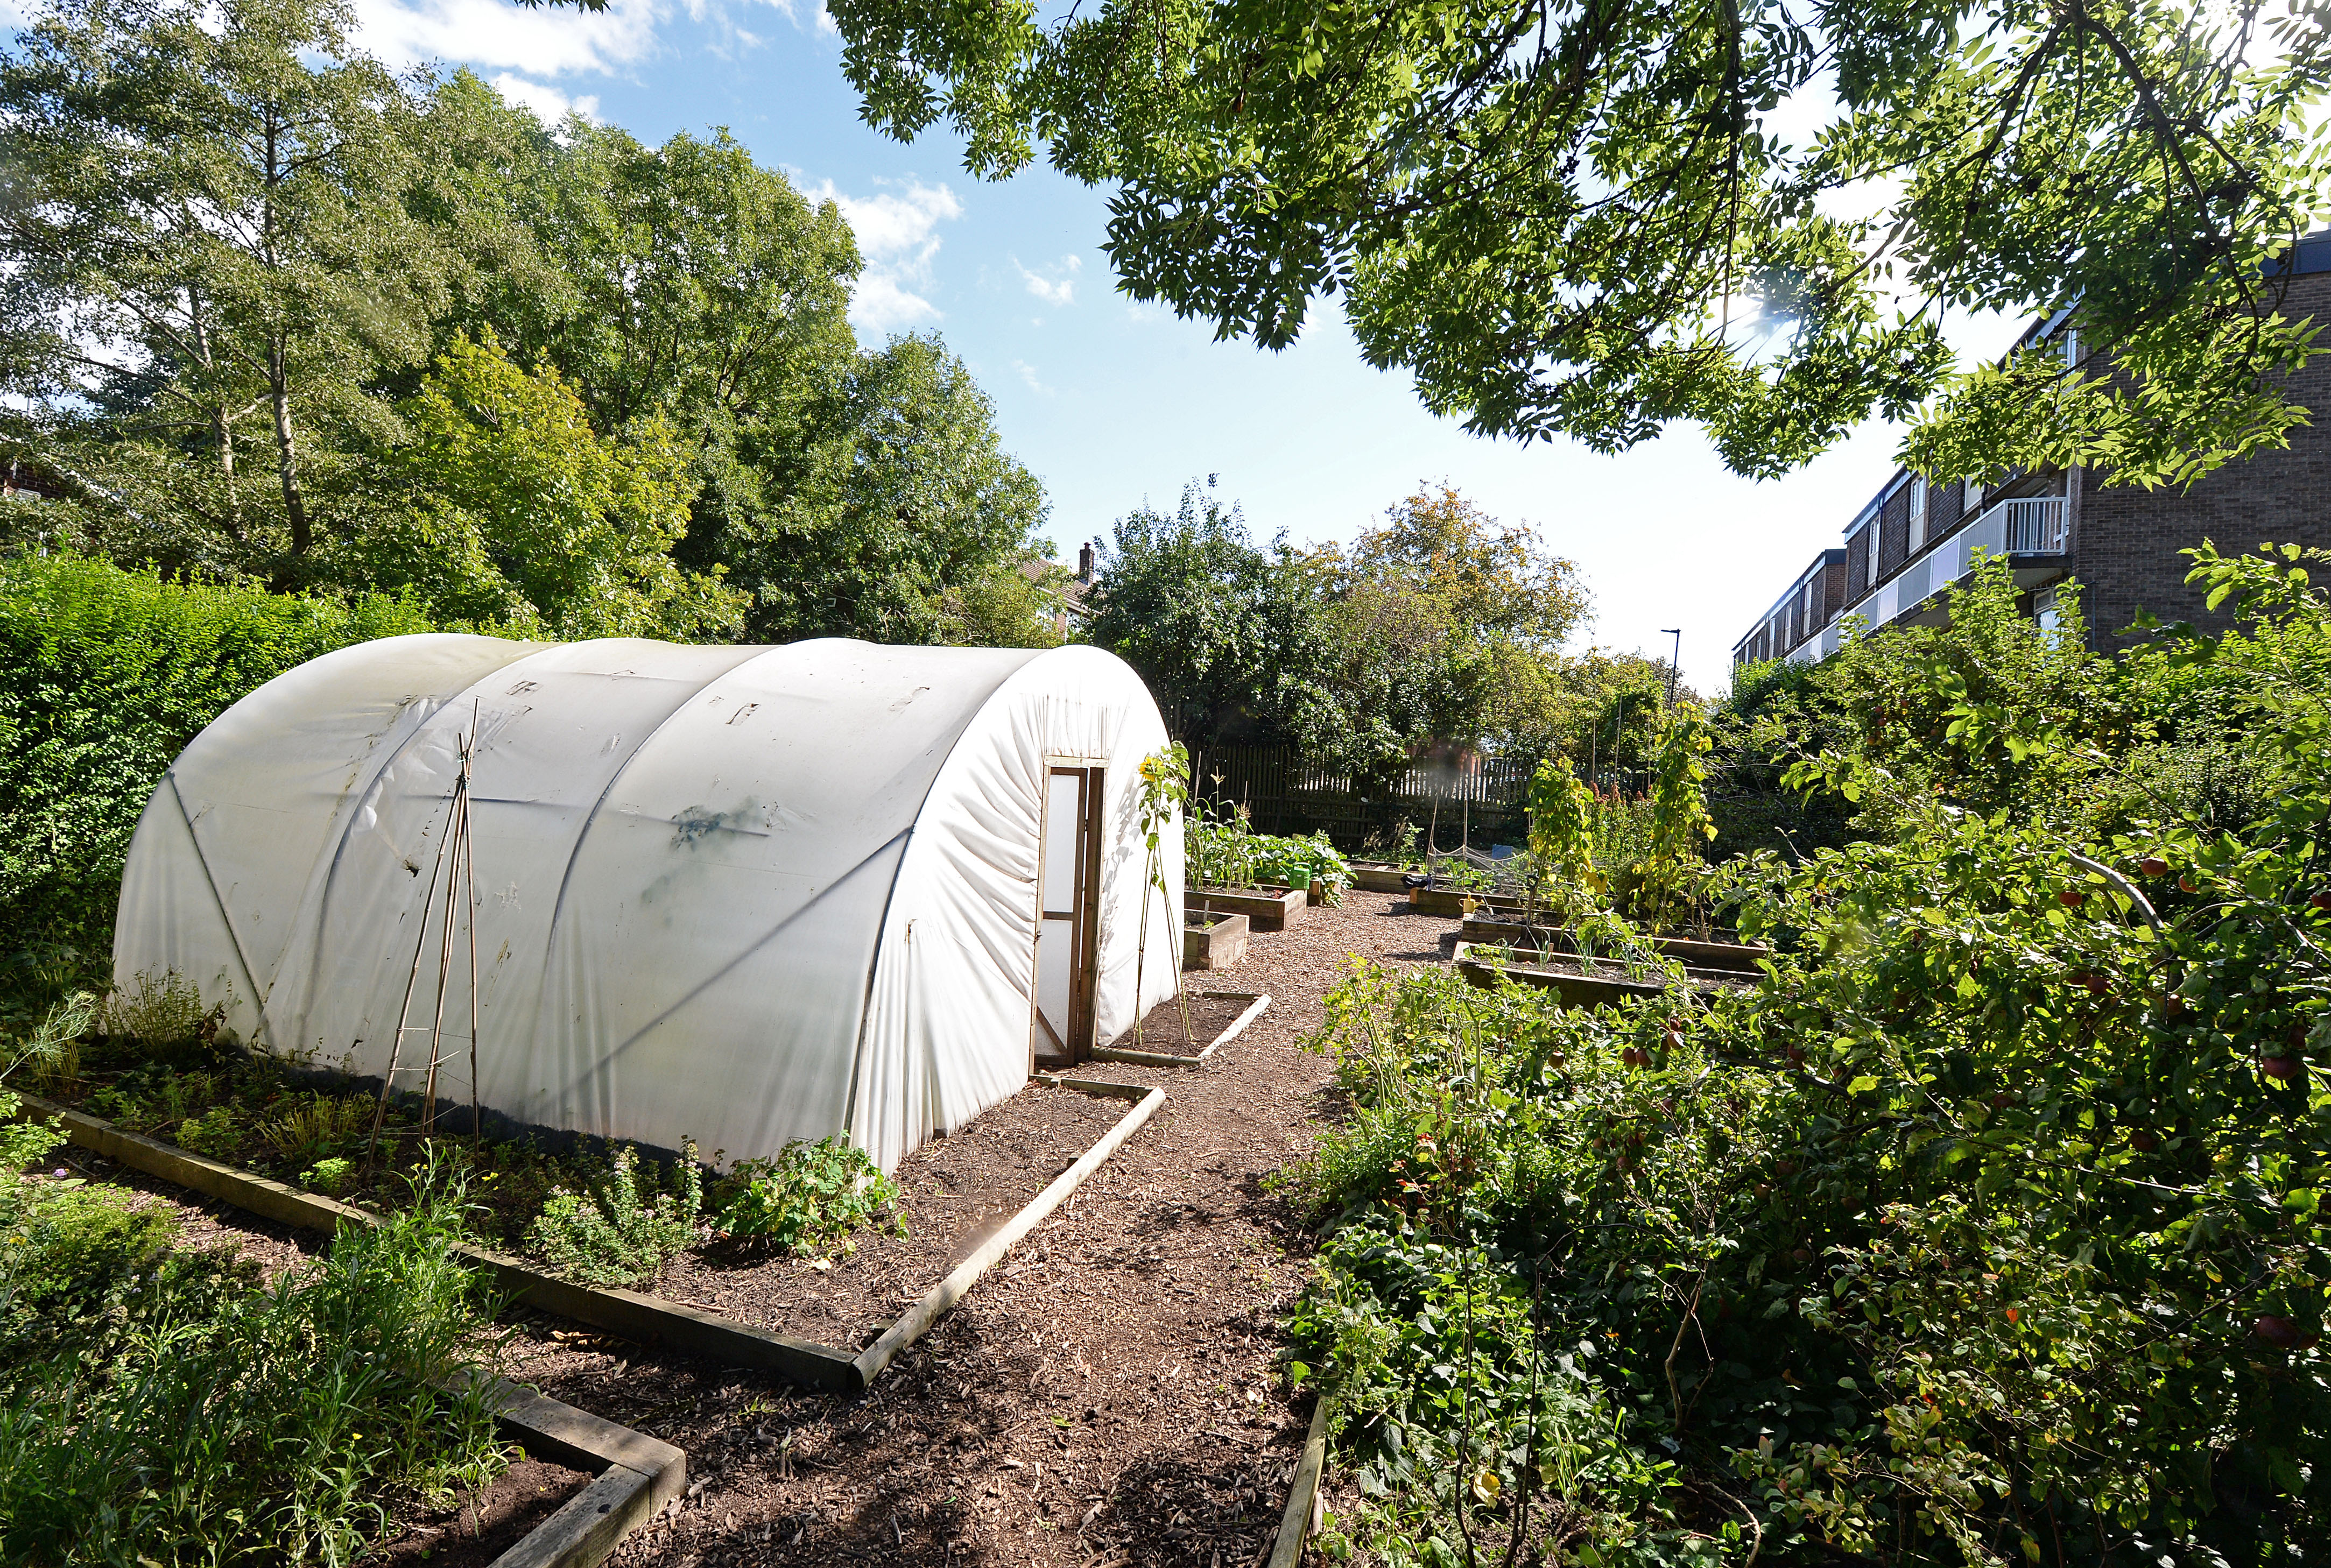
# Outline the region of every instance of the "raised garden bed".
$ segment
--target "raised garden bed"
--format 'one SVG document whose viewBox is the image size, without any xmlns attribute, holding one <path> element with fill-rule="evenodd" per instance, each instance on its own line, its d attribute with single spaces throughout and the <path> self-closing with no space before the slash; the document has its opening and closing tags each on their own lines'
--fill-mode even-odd
<svg viewBox="0 0 2331 1568">
<path fill-rule="evenodd" d="M 1772 955 L 1769 946 L 1674 936 L 1651 936 L 1645 939 L 1654 950 L 1691 968 L 1749 976 L 1759 974 L 1758 961 Z M 1500 917 L 1508 912 L 1498 904 L 1466 917 L 1460 936 L 1462 940 L 1484 944 L 1532 946 L 1557 953 L 1575 953 L 1575 934 L 1565 928 L 1527 925 L 1519 918 Z"/>
<path fill-rule="evenodd" d="M 932 1237 L 900 1239 L 906 1250 L 860 1254 L 869 1271 L 846 1275 L 831 1288 L 791 1282 L 796 1297 L 785 1297 L 783 1275 L 768 1298 L 793 1311 L 812 1301 L 816 1317 L 842 1328 L 842 1346 L 795 1337 L 751 1320 L 768 1280 L 747 1291 L 740 1280 L 721 1283 L 729 1299 L 709 1307 L 690 1300 L 576 1283 L 529 1261 L 479 1247 L 455 1246 L 453 1256 L 490 1274 L 509 1301 L 581 1322 L 634 1341 L 664 1344 L 728 1364 L 769 1369 L 810 1386 L 856 1392 L 869 1386 L 896 1355 L 950 1307 L 1005 1250 L 1061 1203 L 1165 1102 L 1162 1089 L 1040 1076 L 1035 1085 L 1134 1105 L 1111 1116 L 1098 1140 L 1063 1170 L 1043 1151 L 1008 1151 L 1019 1179 L 1007 1191 L 1040 1188 L 1014 1212 L 976 1191 L 968 1194 L 978 1213 L 966 1206 L 949 1221 L 944 1248 Z M 344 1221 L 374 1224 L 373 1213 L 128 1131 L 64 1106 L 25 1096 L 25 1112 L 53 1117 L 74 1142 L 131 1167 L 205 1193 L 279 1223 L 329 1231 Z M 946 1173 L 984 1181 L 998 1174 L 965 1155 L 959 1165 L 937 1140 L 932 1165 L 917 1188 L 933 1205 L 952 1201 Z M 943 1252 L 941 1278 L 909 1297 L 905 1282 L 914 1259 L 929 1266 L 929 1252 Z M 789 1260 L 752 1266 L 831 1274 Z"/>
<path fill-rule="evenodd" d="M 1614 1004 L 1628 999 L 1664 995 L 1667 988 L 1665 982 L 1631 979 L 1619 961 L 1599 958 L 1592 967 L 1575 955 L 1458 941 L 1451 963 L 1470 982 L 1486 988 L 1494 987 L 1501 978 L 1554 992 L 1566 1008 Z M 1698 990 L 1710 991 L 1742 983 L 1743 976 L 1686 969 L 1686 982 Z"/>
<path fill-rule="evenodd" d="M 1354 861 L 1352 865 L 1352 886 L 1359 890 L 1396 893 L 1406 892 L 1405 877 L 1410 874 L 1404 868 L 1381 863 Z"/>
<path fill-rule="evenodd" d="M 1479 896 L 1461 889 L 1427 887 L 1410 889 L 1409 896 L 1412 909 L 1415 912 L 1446 917 L 1460 917 L 1470 914 L 1482 903 Z"/>
<path fill-rule="evenodd" d="M 1187 992 L 1181 1000 L 1160 1003 L 1144 1019 L 1137 1046 L 1130 1030 L 1108 1046 L 1094 1050 L 1095 1059 L 1158 1066 L 1196 1066 L 1240 1034 L 1269 1008 L 1270 996 L 1252 992 Z"/>
<path fill-rule="evenodd" d="M 1243 889 L 1192 888 L 1185 890 L 1185 910 L 1243 914 L 1248 917 L 1253 931 L 1280 931 L 1301 917 L 1308 903 L 1308 890 L 1288 888 L 1260 886 Z"/>
<path fill-rule="evenodd" d="M 435 1511 L 418 1505 L 402 1515 L 392 1515 L 393 1533 L 364 1557 L 364 1563 L 409 1568 L 426 1563 L 430 1568 L 489 1568 L 595 1480 L 591 1472 L 529 1456 L 517 1460 L 491 1485 L 458 1497 L 450 1507 Z"/>
<path fill-rule="evenodd" d="M 1251 923 L 1245 914 L 1202 910 L 1185 910 L 1183 957 L 1185 970 L 1224 970 L 1234 966 L 1245 957 Z"/>
<path fill-rule="evenodd" d="M 852 1250 L 816 1258 L 716 1245 L 691 1250 L 676 1259 L 654 1288 L 659 1295 L 745 1323 L 855 1352 L 871 1343 L 896 1317 L 997 1231 L 1108 1131 L 1123 1114 L 1123 1105 L 1039 1081 L 944 1137 L 934 1137 L 901 1162 L 894 1173 L 906 1233 L 861 1230 Z"/>
</svg>

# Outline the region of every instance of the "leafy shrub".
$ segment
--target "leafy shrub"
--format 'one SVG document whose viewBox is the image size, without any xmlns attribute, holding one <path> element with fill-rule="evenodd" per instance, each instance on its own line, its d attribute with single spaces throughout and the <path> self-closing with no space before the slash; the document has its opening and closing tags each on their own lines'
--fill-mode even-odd
<svg viewBox="0 0 2331 1568">
<path fill-rule="evenodd" d="M 201 1039 L 211 1019 L 197 989 L 174 969 L 158 977 L 141 971 L 126 985 L 117 988 L 108 999 L 102 1016 L 107 1033 L 121 1037 L 128 1047 L 151 1054 Z"/>
<path fill-rule="evenodd" d="M 1848 747 L 1806 761 L 1798 784 L 1844 794 L 1883 834 L 1805 858 L 1734 868 L 1743 931 L 1797 930 L 1756 990 L 1580 1013 L 1515 987 L 1478 993 L 1445 975 L 1357 974 L 1330 999 L 1323 1036 L 1355 1110 L 1289 1182 L 1332 1227 L 1321 1274 L 1295 1314 L 1307 1373 L 1347 1391 L 1342 1444 L 1368 1498 L 1357 1533 L 1388 1560 L 1469 1561 L 1510 1539 L 1590 1562 L 1870 1560 L 1906 1564 L 2293 1563 L 2331 1532 L 2331 1368 L 2321 1345 L 2331 1289 L 2321 1186 L 2331 1165 L 2331 899 L 2321 873 L 2331 822 L 2331 606 L 2294 557 L 2227 562 L 2203 551 L 2198 571 L 2253 616 L 2256 633 L 2179 641 L 2096 670 L 2037 658 L 2013 640 L 2055 641 L 1972 613 L 1971 638 L 1887 699 L 1933 710 L 1944 756 L 1897 775 L 1887 753 Z M 2235 825 L 2171 796 L 2108 837 L 2065 805 L 2143 787 L 2150 744 L 2205 679 L 2229 713 L 2268 808 Z M 1537 1389 L 1576 1380 L 1628 1451 L 1613 1454 L 1592 1429 L 1558 1464 Z M 1994 654 L 2013 669 L 2056 669 L 2117 719 L 2103 727 L 2058 700 L 2006 700 Z M 1606 1480 L 1564 1494 L 1563 1463 Z"/>
<path fill-rule="evenodd" d="M 467 1383 L 471 1345 L 486 1321 L 477 1279 L 450 1259 L 447 1242 L 459 1232 L 459 1191 L 418 1193 L 413 1210 L 377 1227 L 343 1229 L 325 1259 L 264 1288 L 224 1258 L 157 1250 L 155 1223 L 125 1212 L 116 1196 L 94 1192 L 38 1193 L 0 1244 L 0 1258 L 69 1284 L 6 1318 L 11 1339 L 0 1359 L 0 1560 L 62 1564 L 253 1561 L 350 1563 L 382 1530 L 395 1496 L 489 1482 L 504 1464 L 484 1386 Z"/>
<path fill-rule="evenodd" d="M 10 967 L 0 978 L 18 999 L 0 1003 L 36 1012 L 66 987 L 101 980 L 128 841 L 157 781 L 191 738 L 233 701 L 289 668 L 347 643 L 430 629 L 416 609 L 372 596 L 349 602 L 271 594 L 252 588 L 184 585 L 67 553 L 0 557 L 0 955 L 27 953 L 69 956 L 63 966 Z"/>
<path fill-rule="evenodd" d="M 862 1150 L 838 1136 L 816 1141 L 790 1143 L 775 1158 L 738 1162 L 724 1183 L 713 1228 L 734 1239 L 765 1243 L 790 1253 L 818 1250 L 846 1240 L 852 1230 L 890 1218 L 900 1235 L 905 1224 L 898 1217 L 899 1190 Z"/>
<path fill-rule="evenodd" d="M 235 1107 L 221 1103 L 180 1125 L 176 1140 L 188 1150 L 223 1161 L 232 1161 L 241 1154 L 247 1141 L 247 1131 Z"/>
<path fill-rule="evenodd" d="M 583 1193 L 557 1188 L 528 1231 L 528 1244 L 554 1270 L 590 1284 L 628 1286 L 650 1280 L 661 1274 L 667 1262 L 696 1241 L 702 1192 L 693 1142 L 686 1144 L 677 1170 L 678 1193 L 658 1190 L 652 1177 L 639 1169 L 637 1150 L 627 1146 L 615 1152 L 608 1175 Z"/>
<path fill-rule="evenodd" d="M 345 1190 L 356 1172 L 354 1163 L 347 1158 L 333 1157 L 320 1160 L 300 1177 L 300 1184 L 308 1190 L 328 1196 L 336 1196 Z"/>
</svg>

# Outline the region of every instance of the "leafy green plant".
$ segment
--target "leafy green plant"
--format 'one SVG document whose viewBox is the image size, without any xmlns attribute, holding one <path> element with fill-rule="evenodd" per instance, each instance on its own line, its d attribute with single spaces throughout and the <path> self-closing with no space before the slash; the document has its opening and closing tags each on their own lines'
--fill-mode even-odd
<svg viewBox="0 0 2331 1568">
<path fill-rule="evenodd" d="M 225 1162 L 238 1157 L 250 1140 L 249 1130 L 236 1107 L 223 1102 L 181 1124 L 176 1136 L 177 1143 L 188 1149 Z"/>
<path fill-rule="evenodd" d="M 300 1185 L 312 1192 L 329 1196 L 337 1196 L 346 1189 L 354 1177 L 356 1167 L 353 1161 L 345 1157 L 330 1157 L 319 1161 L 302 1174 L 300 1179 Z"/>
<path fill-rule="evenodd" d="M 461 1232 L 459 1186 L 425 1184 L 407 1208 L 377 1226 L 343 1228 L 326 1257 L 262 1288 L 248 1264 L 170 1250 L 162 1210 L 133 1210 L 111 1192 L 43 1183 L 0 1236 L 0 1266 L 30 1279 L 0 1316 L 0 1557 L 60 1564 L 282 1561 L 347 1564 L 381 1534 L 397 1495 L 485 1484 L 505 1466 L 486 1383 L 470 1380 L 487 1306 L 477 1278 L 452 1260 L 448 1243 Z"/>
<path fill-rule="evenodd" d="M 209 1015 L 197 989 L 174 970 L 158 977 L 142 971 L 106 998 L 102 1024 L 108 1033 L 119 1036 L 131 1047 L 149 1052 L 194 1041 L 202 1033 Z"/>
<path fill-rule="evenodd" d="M 693 1142 L 688 1142 L 676 1169 L 677 1192 L 665 1191 L 640 1166 L 637 1150 L 627 1145 L 615 1151 L 607 1174 L 585 1192 L 556 1189 L 528 1232 L 528 1245 L 555 1270 L 586 1283 L 629 1286 L 654 1278 L 672 1258 L 696 1242 L 703 1195 Z"/>
<path fill-rule="evenodd" d="M 1716 831 L 1708 813 L 1704 787 L 1707 775 L 1705 758 L 1712 743 L 1707 720 L 1695 710 L 1680 708 L 1669 710 L 1654 742 L 1650 801 L 1650 849 L 1642 862 L 1632 899 L 1632 908 L 1656 930 L 1669 930 L 1701 910 L 1706 869 L 1703 851 Z"/>
<path fill-rule="evenodd" d="M 2195 569 L 2253 628 L 2085 666 L 1978 603 L 1957 641 L 1933 640 L 1883 700 L 1934 729 L 1929 749 L 1846 746 L 1803 761 L 1797 785 L 1839 792 L 1881 833 L 1792 861 L 1760 857 L 1727 873 L 1744 936 L 1788 930 L 1756 989 L 1570 1012 L 1523 990 L 1362 971 L 1329 999 L 1322 1038 L 1355 1110 L 1287 1183 L 1330 1227 L 1323 1272 L 1295 1315 L 1306 1373 L 1352 1392 L 1341 1444 L 1368 1500 L 1353 1533 L 1387 1558 L 1470 1563 L 1505 1554 L 1527 1498 L 1552 1504 L 1559 1474 L 1521 1387 L 1583 1382 L 1621 1447 L 1574 1442 L 1568 1473 L 1633 1474 L 1568 1501 L 1564 1550 L 1583 1563 L 1857 1559 L 1914 1565 L 2104 1565 L 2140 1555 L 2279 1568 L 2331 1531 L 2331 1487 L 2307 1458 L 2331 1440 L 2323 1173 L 2331 1167 L 2331 898 L 2321 870 L 2331 806 L 2331 605 L 2299 552 L 2232 559 L 2203 550 Z M 2152 778 L 2155 739 L 2183 725 L 2177 743 L 2238 746 L 2270 804 L 2240 822 Z M 2135 792 L 2155 815 L 2098 834 L 2079 803 Z M 1972 592 L 2006 603 L 2004 575 L 1985 572 Z M 2046 660 L 2071 684 L 2022 684 Z M 2194 734 L 2195 712 L 2222 716 L 2216 736 Z M 1373 1348 L 1413 1333 L 1414 1354 Z"/>
<path fill-rule="evenodd" d="M 1170 908 L 1165 873 L 1164 834 L 1167 824 L 1186 813 L 1192 802 L 1189 757 L 1185 746 L 1177 742 L 1144 758 L 1137 770 L 1137 825 L 1144 842 L 1144 889 L 1137 946 L 1134 1039 L 1137 1050 L 1141 1046 L 1146 1009 L 1143 1001 L 1150 917 L 1153 907 Z M 1178 960 L 1175 968 L 1175 1000 L 1180 1009 L 1185 1035 L 1188 1031 L 1186 998 L 1180 984 Z"/>
<path fill-rule="evenodd" d="M 775 1158 L 738 1162 L 717 1189 L 713 1229 L 733 1240 L 763 1244 L 791 1254 L 825 1250 L 838 1243 L 848 1250 L 851 1231 L 888 1221 L 899 1235 L 906 1231 L 899 1212 L 899 1191 L 863 1151 L 839 1135 L 825 1139 L 791 1143 Z"/>
<path fill-rule="evenodd" d="M 260 1124 L 257 1136 L 278 1157 L 295 1164 L 305 1164 L 357 1145 L 368 1136 L 378 1104 L 372 1097 L 358 1095 L 336 1096 L 309 1094 L 281 1114 Z"/>
</svg>

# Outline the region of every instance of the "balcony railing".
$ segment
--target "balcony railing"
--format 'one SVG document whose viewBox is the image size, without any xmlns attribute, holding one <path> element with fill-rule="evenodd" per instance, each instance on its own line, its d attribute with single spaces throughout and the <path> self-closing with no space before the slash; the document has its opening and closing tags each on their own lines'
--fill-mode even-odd
<svg viewBox="0 0 2331 1568">
<path fill-rule="evenodd" d="M 2067 499 L 2060 495 L 2006 499 L 1988 508 L 1971 524 L 1956 531 L 1845 613 L 1861 616 L 1872 631 L 1909 614 L 1945 586 L 1968 575 L 1977 550 L 1988 555 L 2062 555 L 2069 547 Z M 1836 652 L 1841 640 L 1841 616 L 1786 655 L 1793 662 L 1815 662 Z"/>
</svg>

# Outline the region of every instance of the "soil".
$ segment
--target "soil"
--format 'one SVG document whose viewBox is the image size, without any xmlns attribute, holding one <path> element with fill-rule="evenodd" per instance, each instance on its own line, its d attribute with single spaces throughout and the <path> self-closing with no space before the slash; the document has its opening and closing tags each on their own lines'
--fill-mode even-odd
<svg viewBox="0 0 2331 1568">
<path fill-rule="evenodd" d="M 1235 1040 L 1194 1069 L 1085 1063 L 1079 1076 L 1164 1087 L 1171 1098 L 1144 1127 L 862 1396 L 828 1394 L 521 1313 L 504 1345 L 503 1373 L 596 1414 L 678 1443 L 689 1454 L 687 1497 L 616 1549 L 622 1565 L 1030 1563 L 1045 1568 L 1255 1568 L 1275 1534 L 1311 1411 L 1309 1395 L 1290 1399 L 1283 1376 L 1280 1317 L 1303 1288 L 1311 1234 L 1267 1178 L 1310 1150 L 1319 1122 L 1337 1109 L 1326 1059 L 1301 1048 L 1322 1022 L 1321 1000 L 1356 954 L 1399 968 L 1444 963 L 1444 936 L 1459 923 L 1411 912 L 1397 894 L 1351 893 L 1281 933 L 1257 933 L 1247 961 L 1223 988 L 1269 992 L 1271 1007 Z M 913 1157 L 966 1162 L 951 1167 L 967 1181 L 975 1145 L 960 1135 Z M 909 1191 L 949 1190 L 940 1164 Z M 269 1232 L 240 1216 L 217 1229 Z M 1080 1100 L 1114 1116 L 1123 1102 Z"/>
<path fill-rule="evenodd" d="M 653 1293 L 752 1324 L 854 1352 L 865 1346 L 1086 1151 L 1131 1108 L 1127 1102 L 1035 1084 L 984 1113 L 949 1136 L 934 1139 L 902 1162 L 892 1177 L 900 1189 L 905 1235 L 861 1230 L 852 1250 L 821 1258 L 775 1256 L 745 1246 L 697 1250 L 674 1261 Z"/>
<path fill-rule="evenodd" d="M 395 1519 L 394 1533 L 359 1562 L 365 1564 L 389 1564 L 400 1568 L 486 1568 L 592 1481 L 592 1475 L 544 1460 L 524 1458 L 515 1460 L 500 1478 L 482 1491 L 462 1495 L 454 1507 L 433 1513 L 416 1503 Z"/>
<path fill-rule="evenodd" d="M 1283 1381 L 1279 1317 L 1304 1284 L 1310 1236 L 1265 1177 L 1309 1150 L 1319 1117 L 1333 1110 L 1327 1060 L 1299 1046 L 1321 1023 L 1321 1000 L 1354 953 L 1404 966 L 1441 963 L 1440 936 L 1457 922 L 1413 914 L 1396 895 L 1354 893 L 1283 933 L 1259 934 L 1232 984 L 1272 994 L 1271 1009 L 1198 1069 L 1089 1062 L 1079 1075 L 1164 1087 L 1171 1098 L 1156 1117 L 862 1396 L 847 1399 L 536 1319 L 520 1324 L 506 1372 L 558 1398 L 682 1445 L 690 1455 L 690 1497 L 616 1550 L 619 1564 L 832 1563 L 1042 1564 L 1049 1568 L 1251 1568 L 1273 1539 L 1311 1411 L 1308 1395 L 1290 1401 Z"/>
<path fill-rule="evenodd" d="M 1194 1057 L 1203 1052 L 1252 1004 L 1252 996 L 1217 994 L 1200 990 L 1195 974 L 1185 977 L 1185 994 L 1183 1001 L 1159 1003 L 1143 1021 L 1138 1043 L 1130 1029 L 1108 1043 L 1113 1049 L 1138 1050 L 1157 1054 Z"/>
</svg>

